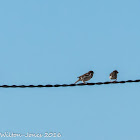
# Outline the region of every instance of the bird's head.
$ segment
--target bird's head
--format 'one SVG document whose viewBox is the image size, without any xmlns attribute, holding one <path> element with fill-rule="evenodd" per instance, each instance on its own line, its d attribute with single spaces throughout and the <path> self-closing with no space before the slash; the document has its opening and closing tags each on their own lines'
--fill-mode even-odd
<svg viewBox="0 0 140 140">
<path fill-rule="evenodd" d="M 87 72 L 93 74 L 95 73 L 92 71 Z"/>
<path fill-rule="evenodd" d="M 112 72 L 118 73 L 120 73 L 116 70 L 115 70 Z"/>
</svg>

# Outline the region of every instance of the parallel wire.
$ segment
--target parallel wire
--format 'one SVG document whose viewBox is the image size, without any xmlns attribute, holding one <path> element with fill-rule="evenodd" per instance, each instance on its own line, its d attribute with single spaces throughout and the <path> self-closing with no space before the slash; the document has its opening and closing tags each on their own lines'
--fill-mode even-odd
<svg viewBox="0 0 140 140">
<path fill-rule="evenodd" d="M 0 85 L 1 88 L 36 88 L 51 87 L 65 87 L 80 86 L 87 86 L 88 85 L 89 86 L 96 85 L 111 84 L 126 83 L 140 82 L 140 79 L 136 80 L 134 80 L 120 81 L 106 82 L 101 82 L 93 83 L 89 83 L 83 84 L 85 83 L 73 84 L 62 84 L 48 85 L 50 84 L 46 85 Z"/>
</svg>

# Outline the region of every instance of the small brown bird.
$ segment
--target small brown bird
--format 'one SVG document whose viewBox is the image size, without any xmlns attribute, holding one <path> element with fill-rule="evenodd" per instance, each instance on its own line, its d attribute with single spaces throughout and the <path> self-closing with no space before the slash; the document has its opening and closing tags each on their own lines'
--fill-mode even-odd
<svg viewBox="0 0 140 140">
<path fill-rule="evenodd" d="M 76 78 L 80 78 L 75 82 L 75 84 L 80 81 L 82 81 L 85 85 L 85 81 L 86 81 L 90 80 L 93 76 L 94 72 L 93 71 L 89 71 L 89 72 L 82 75 Z"/>
<path fill-rule="evenodd" d="M 109 77 L 111 81 L 113 79 L 114 81 L 114 78 L 116 82 L 117 78 L 117 74 L 120 73 L 116 70 L 115 69 L 112 73 L 111 72 Z"/>
</svg>

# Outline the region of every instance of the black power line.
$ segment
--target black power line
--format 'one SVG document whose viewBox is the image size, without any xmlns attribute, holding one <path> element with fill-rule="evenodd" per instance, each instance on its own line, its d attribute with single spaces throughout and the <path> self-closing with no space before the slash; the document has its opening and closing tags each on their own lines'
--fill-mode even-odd
<svg viewBox="0 0 140 140">
<path fill-rule="evenodd" d="M 136 80 L 134 80 L 120 81 L 106 82 L 101 82 L 93 83 L 89 83 L 83 84 L 85 83 L 75 84 L 62 84 L 48 85 L 50 84 L 46 85 L 0 85 L 1 88 L 33 88 L 38 87 L 36 88 L 50 87 L 64 87 L 79 86 L 85 86 L 89 85 L 87 86 L 95 85 L 110 84 L 126 83 L 140 82 L 140 79 Z"/>
</svg>

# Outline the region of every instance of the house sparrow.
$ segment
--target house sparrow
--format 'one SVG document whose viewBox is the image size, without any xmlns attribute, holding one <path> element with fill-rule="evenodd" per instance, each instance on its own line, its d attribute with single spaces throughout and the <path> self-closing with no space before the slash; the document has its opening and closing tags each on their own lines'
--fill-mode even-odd
<svg viewBox="0 0 140 140">
<path fill-rule="evenodd" d="M 110 72 L 110 77 L 109 75 L 110 80 L 115 79 L 116 82 L 117 78 L 117 74 L 120 73 L 116 70 L 114 70 L 111 74 Z"/>
<path fill-rule="evenodd" d="M 75 84 L 80 81 L 82 81 L 85 85 L 85 81 L 86 81 L 90 80 L 93 76 L 94 72 L 93 71 L 89 71 L 89 72 L 82 75 L 76 78 L 80 78 L 75 82 Z"/>
</svg>

